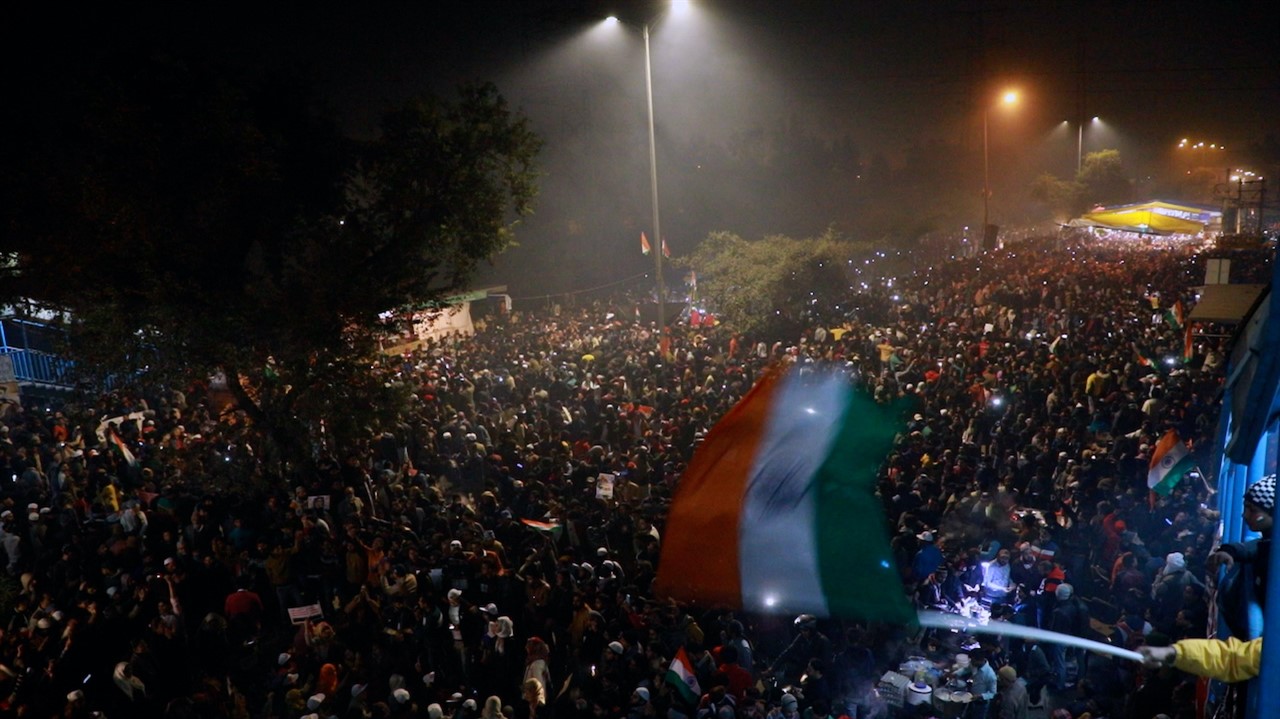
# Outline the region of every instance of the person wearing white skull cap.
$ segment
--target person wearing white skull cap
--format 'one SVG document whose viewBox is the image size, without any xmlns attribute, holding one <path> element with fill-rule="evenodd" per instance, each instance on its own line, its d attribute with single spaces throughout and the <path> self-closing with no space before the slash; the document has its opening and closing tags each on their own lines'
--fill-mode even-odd
<svg viewBox="0 0 1280 719">
<path fill-rule="evenodd" d="M 1274 525 L 1274 514 L 1276 502 L 1276 474 L 1263 477 L 1245 490 L 1243 501 L 1243 520 L 1249 530 L 1262 536 L 1250 540 L 1223 544 L 1206 558 L 1205 565 L 1207 574 L 1218 581 L 1218 603 L 1222 610 L 1221 616 L 1232 636 L 1248 639 L 1257 636 L 1261 627 L 1254 627 L 1250 616 L 1266 605 L 1267 571 L 1270 560 L 1270 547 Z"/>
</svg>

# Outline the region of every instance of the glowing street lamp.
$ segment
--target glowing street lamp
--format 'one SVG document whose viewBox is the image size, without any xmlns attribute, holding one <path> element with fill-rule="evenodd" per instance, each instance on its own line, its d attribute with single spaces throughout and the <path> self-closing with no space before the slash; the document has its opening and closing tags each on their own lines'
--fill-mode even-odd
<svg viewBox="0 0 1280 719">
<path fill-rule="evenodd" d="M 664 243 L 661 231 L 658 186 L 653 93 L 652 86 L 652 67 L 650 45 L 650 27 L 658 18 L 642 25 L 641 32 L 644 40 L 646 93 L 649 149 L 651 202 L 652 206 L 652 227 L 654 235 L 654 244 L 652 253 L 655 261 L 655 276 L 657 296 L 657 316 L 660 341 L 665 335 L 665 291 L 662 268 Z M 689 0 L 672 0 L 669 9 L 679 12 L 689 7 Z M 607 20 L 610 24 L 624 25 L 616 16 L 610 16 Z"/>
<path fill-rule="evenodd" d="M 984 242 L 989 230 L 989 200 L 990 196 L 989 169 L 989 125 L 988 118 L 990 107 L 984 105 L 983 116 L 983 214 L 982 235 Z M 998 104 L 1007 106 L 1016 104 L 1018 100 L 1018 95 L 1016 91 L 1010 90 L 1003 93 Z"/>
</svg>

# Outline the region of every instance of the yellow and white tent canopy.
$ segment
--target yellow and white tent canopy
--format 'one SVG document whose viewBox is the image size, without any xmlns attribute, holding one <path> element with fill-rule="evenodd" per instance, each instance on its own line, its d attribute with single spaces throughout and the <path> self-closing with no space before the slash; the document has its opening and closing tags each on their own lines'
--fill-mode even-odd
<svg viewBox="0 0 1280 719">
<path fill-rule="evenodd" d="M 1070 225 L 1076 227 L 1097 227 L 1146 234 L 1199 234 L 1213 225 L 1221 223 L 1221 211 L 1201 206 L 1177 204 L 1156 200 L 1149 202 L 1097 209 L 1071 221 Z"/>
</svg>

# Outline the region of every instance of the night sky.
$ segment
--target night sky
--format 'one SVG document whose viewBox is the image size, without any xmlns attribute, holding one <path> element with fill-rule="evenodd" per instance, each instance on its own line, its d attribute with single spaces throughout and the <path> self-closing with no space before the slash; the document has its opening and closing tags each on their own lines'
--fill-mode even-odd
<svg viewBox="0 0 1280 719">
<path fill-rule="evenodd" d="M 1014 109 L 994 108 L 989 116 L 995 219 L 1008 224 L 1049 219 L 1025 201 L 1023 188 L 1041 171 L 1066 176 L 1076 169 L 1076 122 L 1098 115 L 1103 127 L 1086 126 L 1084 151 L 1117 148 L 1136 180 L 1201 165 L 1267 168 L 1256 147 L 1274 127 L 1280 104 L 1280 53 L 1273 4 L 1258 2 L 1108 2 L 723 0 L 697 3 L 681 15 L 659 2 L 483 1 L 476 2 L 342 3 L 292 12 L 265 5 L 70 11 L 69 7 L 17 11 L 4 52 L 10 76 L 27 79 L 14 107 L 41 100 L 39 79 L 50 65 L 90 65 L 105 54 L 153 46 L 301 79 L 325 99 L 352 135 L 372 134 L 381 110 L 419 91 L 446 93 L 463 80 L 492 80 L 547 141 L 540 162 L 544 175 L 536 214 L 516 230 L 520 244 L 480 278 L 485 283 L 507 282 L 516 297 L 577 291 L 635 278 L 652 266 L 638 251 L 638 234 L 650 226 L 643 53 L 638 26 L 651 21 L 663 231 L 677 256 L 712 230 L 732 230 L 752 239 L 772 233 L 811 236 L 835 221 L 857 238 L 857 215 L 872 212 L 869 206 L 843 217 L 815 197 L 815 187 L 872 180 L 871 166 L 904 167 L 939 143 L 968 154 L 952 182 L 972 187 L 972 208 L 939 216 L 954 224 L 969 210 L 976 225 L 980 216 L 982 112 L 1004 88 L 1017 87 L 1023 98 Z M 832 169 L 823 151 L 797 158 L 794 146 L 777 144 L 778 134 L 840 146 L 856 165 Z M 1173 148 L 1182 137 L 1228 145 L 1223 156 L 1189 156 Z M 928 191 L 904 192 L 875 202 L 928 203 Z M 603 27 L 600 21 L 613 13 L 630 25 Z"/>
</svg>

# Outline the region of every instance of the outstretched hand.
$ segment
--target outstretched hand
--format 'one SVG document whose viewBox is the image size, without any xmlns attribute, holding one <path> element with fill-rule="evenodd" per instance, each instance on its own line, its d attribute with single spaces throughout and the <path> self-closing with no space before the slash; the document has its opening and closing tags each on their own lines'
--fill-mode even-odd
<svg viewBox="0 0 1280 719">
<path fill-rule="evenodd" d="M 1145 667 L 1150 668 L 1157 668 L 1170 667 L 1174 666 L 1177 655 L 1176 649 L 1171 646 L 1166 647 L 1142 646 L 1137 649 L 1142 655 L 1142 662 Z"/>
<path fill-rule="evenodd" d="M 1205 561 L 1206 570 L 1210 576 L 1216 576 L 1219 567 L 1225 567 L 1228 571 L 1234 566 L 1234 558 L 1228 552 L 1222 551 L 1215 551 L 1208 556 Z"/>
</svg>

